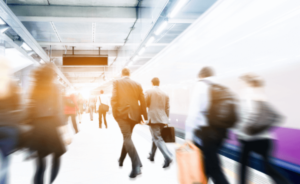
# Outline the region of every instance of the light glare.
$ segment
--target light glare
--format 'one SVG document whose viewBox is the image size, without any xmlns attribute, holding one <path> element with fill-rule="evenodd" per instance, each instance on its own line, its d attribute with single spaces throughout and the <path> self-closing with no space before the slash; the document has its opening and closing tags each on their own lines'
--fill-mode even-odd
<svg viewBox="0 0 300 184">
<path fill-rule="evenodd" d="M 158 29 L 156 30 L 155 35 L 159 35 L 167 26 L 168 25 L 167 21 L 164 21 Z"/>
<path fill-rule="evenodd" d="M 180 0 L 175 6 L 175 8 L 173 9 L 169 15 L 170 18 L 173 18 L 180 10 L 185 4 L 187 1 L 188 0 Z"/>
<path fill-rule="evenodd" d="M 22 47 L 27 51 L 31 51 L 32 49 L 24 42 L 21 47 Z"/>
<path fill-rule="evenodd" d="M 6 25 L 6 24 L 0 17 L 0 25 Z"/>
<path fill-rule="evenodd" d="M 144 47 L 139 51 L 138 55 L 142 55 L 145 51 L 145 47 Z"/>
<path fill-rule="evenodd" d="M 151 37 L 148 41 L 145 46 L 147 47 L 148 46 L 156 39 L 153 37 Z"/>
</svg>

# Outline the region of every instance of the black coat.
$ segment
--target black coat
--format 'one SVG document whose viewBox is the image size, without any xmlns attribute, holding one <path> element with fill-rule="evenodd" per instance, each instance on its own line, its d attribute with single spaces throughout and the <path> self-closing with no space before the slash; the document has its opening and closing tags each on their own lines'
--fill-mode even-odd
<svg viewBox="0 0 300 184">
<path fill-rule="evenodd" d="M 113 115 L 115 119 L 121 118 L 124 119 L 128 118 L 136 122 L 140 122 L 141 120 L 141 115 L 143 115 L 145 120 L 148 120 L 147 115 L 145 99 L 143 92 L 143 90 L 140 84 L 132 80 L 128 77 L 124 77 L 121 79 L 115 80 L 113 83 L 113 90 L 111 100 L 112 109 Z"/>
</svg>

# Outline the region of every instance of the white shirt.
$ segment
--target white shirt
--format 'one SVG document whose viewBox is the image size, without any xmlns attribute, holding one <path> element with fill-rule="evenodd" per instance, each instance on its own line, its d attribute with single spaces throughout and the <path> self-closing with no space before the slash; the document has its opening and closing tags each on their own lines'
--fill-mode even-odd
<svg viewBox="0 0 300 184">
<path fill-rule="evenodd" d="M 188 115 L 185 126 L 185 139 L 188 140 L 193 140 L 193 130 L 196 128 L 206 126 L 208 125 L 207 120 L 205 115 L 210 104 L 210 86 L 209 84 L 204 81 L 206 81 L 210 82 L 211 80 L 210 78 L 207 78 L 200 80 L 196 83 L 191 97 Z"/>
<path fill-rule="evenodd" d="M 108 105 L 109 105 L 109 101 L 107 96 L 103 94 L 102 94 L 98 97 L 101 99 L 101 103 Z M 100 105 L 100 100 L 99 103 Z M 98 98 L 98 100 L 99 100 L 99 99 Z"/>
</svg>

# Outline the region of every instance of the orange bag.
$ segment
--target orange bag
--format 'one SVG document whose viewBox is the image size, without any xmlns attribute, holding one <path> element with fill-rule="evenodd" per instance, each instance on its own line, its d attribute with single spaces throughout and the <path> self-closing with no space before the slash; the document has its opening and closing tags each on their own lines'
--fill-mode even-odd
<svg viewBox="0 0 300 184">
<path fill-rule="evenodd" d="M 178 167 L 178 173 L 179 183 L 182 184 L 207 184 L 207 179 L 205 175 L 204 164 L 202 153 L 200 149 L 190 142 L 184 143 L 181 147 L 176 150 L 176 156 Z"/>
</svg>

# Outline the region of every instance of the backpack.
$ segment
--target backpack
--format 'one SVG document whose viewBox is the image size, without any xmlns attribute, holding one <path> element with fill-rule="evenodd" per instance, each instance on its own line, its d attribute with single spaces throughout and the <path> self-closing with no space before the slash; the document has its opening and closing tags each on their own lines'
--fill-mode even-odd
<svg viewBox="0 0 300 184">
<path fill-rule="evenodd" d="M 233 95 L 229 90 L 229 89 L 223 86 L 216 84 L 209 84 L 210 86 L 210 95 L 211 97 L 210 106 L 208 110 L 207 117 L 210 126 L 214 128 L 221 128 L 225 129 L 233 127 L 238 120 L 238 116 L 236 112 L 236 101 Z"/>
<path fill-rule="evenodd" d="M 281 122 L 282 122 L 283 117 L 269 104 L 266 102 L 260 101 L 255 102 L 258 104 L 258 113 L 256 114 L 252 114 L 252 115 L 249 119 L 246 126 L 245 127 L 245 133 L 249 135 L 255 135 L 265 131 L 269 129 L 273 126 Z"/>
</svg>

